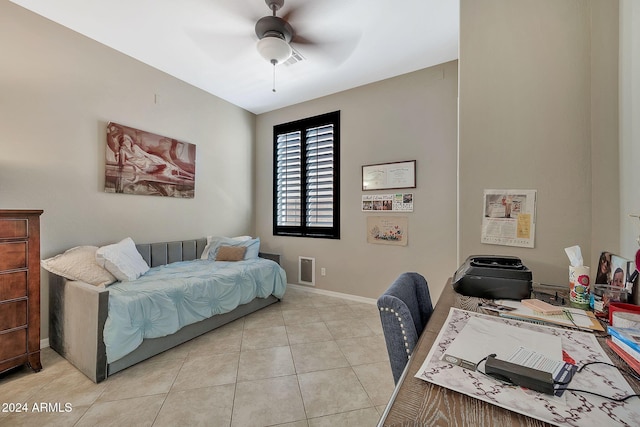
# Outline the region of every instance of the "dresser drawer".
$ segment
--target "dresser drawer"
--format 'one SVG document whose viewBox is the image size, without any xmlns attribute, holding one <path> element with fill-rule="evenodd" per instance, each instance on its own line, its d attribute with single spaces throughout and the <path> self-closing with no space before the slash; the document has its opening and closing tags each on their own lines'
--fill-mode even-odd
<svg viewBox="0 0 640 427">
<path fill-rule="evenodd" d="M 28 219 L 0 219 L 0 238 L 4 239 L 19 238 L 24 238 L 28 237 Z"/>
<path fill-rule="evenodd" d="M 42 367 L 40 359 L 40 217 L 42 210 L 24 209 L 0 209 L 0 375 L 10 369 L 27 364 L 37 373 Z"/>
<path fill-rule="evenodd" d="M 0 301 L 19 298 L 27 296 L 27 271 L 17 271 L 19 272 L 5 273 L 0 273 Z"/>
<path fill-rule="evenodd" d="M 22 326 L 26 326 L 27 322 L 27 299 L 3 303 L 0 303 L 0 331 L 6 330 Z"/>
<path fill-rule="evenodd" d="M 2 334 L 0 332 L 0 360 L 4 360 L 14 358 L 23 355 L 27 353 L 27 329 L 22 329 Z"/>
<path fill-rule="evenodd" d="M 11 270 L 25 268 L 27 267 L 27 242 L 12 242 L 8 243 L 0 243 L 0 271 L 5 270 Z"/>
</svg>

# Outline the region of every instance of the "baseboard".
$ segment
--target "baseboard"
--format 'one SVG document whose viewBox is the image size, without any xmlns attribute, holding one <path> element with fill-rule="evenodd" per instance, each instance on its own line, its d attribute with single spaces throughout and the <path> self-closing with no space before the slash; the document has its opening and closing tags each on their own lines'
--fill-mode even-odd
<svg viewBox="0 0 640 427">
<path fill-rule="evenodd" d="M 295 284 L 287 284 L 287 286 L 295 289 L 313 293 L 321 294 L 329 296 L 337 297 L 354 301 L 364 303 L 375 305 L 377 304 L 377 300 L 375 299 L 353 295 L 332 291 L 320 289 L 313 287 Z"/>
<path fill-rule="evenodd" d="M 49 340 L 47 337 L 46 339 L 42 339 L 40 342 L 40 348 L 46 348 L 50 346 L 49 344 Z"/>
</svg>

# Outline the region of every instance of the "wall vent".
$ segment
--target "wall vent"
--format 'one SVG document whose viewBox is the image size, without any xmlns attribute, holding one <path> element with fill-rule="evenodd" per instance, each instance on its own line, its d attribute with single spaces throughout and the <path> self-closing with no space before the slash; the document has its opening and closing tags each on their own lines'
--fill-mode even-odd
<svg viewBox="0 0 640 427">
<path fill-rule="evenodd" d="M 299 52 L 294 49 L 292 49 L 292 54 L 287 61 L 284 62 L 284 65 L 290 66 L 302 61 L 305 59 Z"/>
<path fill-rule="evenodd" d="M 299 256 L 298 271 L 298 283 L 308 285 L 315 286 L 315 258 Z"/>
</svg>

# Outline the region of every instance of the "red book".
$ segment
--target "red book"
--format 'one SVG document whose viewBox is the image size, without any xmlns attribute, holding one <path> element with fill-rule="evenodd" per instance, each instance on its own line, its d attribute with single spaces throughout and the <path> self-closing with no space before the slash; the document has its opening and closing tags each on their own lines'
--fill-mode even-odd
<svg viewBox="0 0 640 427">
<path fill-rule="evenodd" d="M 640 362 L 624 350 L 610 339 L 607 339 L 606 341 L 610 348 L 616 352 L 636 373 L 640 374 Z"/>
</svg>

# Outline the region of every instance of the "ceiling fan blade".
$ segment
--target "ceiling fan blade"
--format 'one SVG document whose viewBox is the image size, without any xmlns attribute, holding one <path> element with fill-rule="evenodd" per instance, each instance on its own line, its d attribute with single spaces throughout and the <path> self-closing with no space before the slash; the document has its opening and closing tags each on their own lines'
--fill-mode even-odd
<svg viewBox="0 0 640 427">
<path fill-rule="evenodd" d="M 257 40 L 254 34 L 250 31 L 245 34 L 240 33 L 232 34 L 227 34 L 193 29 L 186 32 L 188 37 L 194 42 L 195 46 L 212 59 L 218 60 L 221 58 L 233 59 L 243 55 L 246 51 L 253 53 L 250 48 Z"/>
<path fill-rule="evenodd" d="M 231 15 L 248 23 L 255 23 L 260 17 L 269 14 L 256 4 L 255 0 L 234 0 L 232 1 L 225 2 L 224 6 L 224 10 Z"/>
<path fill-rule="evenodd" d="M 317 42 L 302 36 L 298 34 L 295 34 L 291 41 L 291 43 L 301 45 L 314 45 L 319 43 Z"/>
<path fill-rule="evenodd" d="M 255 53 L 252 48 L 257 40 L 254 30 L 255 21 L 263 14 L 262 7 L 253 0 L 234 0 L 225 2 L 224 7 L 211 5 L 206 20 L 200 20 L 184 30 L 186 35 L 200 51 L 210 57 L 218 60 L 222 58 L 237 58 L 247 52 Z"/>
<path fill-rule="evenodd" d="M 344 33 L 338 37 L 334 36 L 330 38 L 324 38 L 320 40 L 311 39 L 304 36 L 296 34 L 291 43 L 292 47 L 309 60 L 316 57 L 332 62 L 335 66 L 339 65 L 346 61 L 351 55 L 360 41 L 361 33 L 352 31 L 348 34 Z"/>
<path fill-rule="evenodd" d="M 339 7 L 341 1 L 335 0 L 304 0 L 300 1 L 288 0 L 285 2 L 281 16 L 286 21 L 290 22 L 302 21 L 308 19 L 317 19 L 332 10 Z"/>
</svg>

